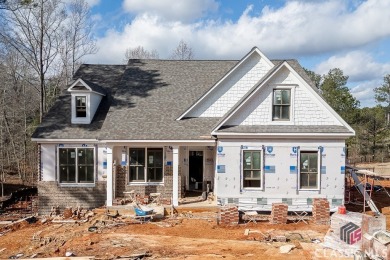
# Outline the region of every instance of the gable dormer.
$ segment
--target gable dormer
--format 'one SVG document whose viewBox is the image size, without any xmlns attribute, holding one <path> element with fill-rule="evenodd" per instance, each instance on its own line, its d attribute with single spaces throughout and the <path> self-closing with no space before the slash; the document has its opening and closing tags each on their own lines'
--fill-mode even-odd
<svg viewBox="0 0 390 260">
<path fill-rule="evenodd" d="M 210 90 L 207 92 L 186 111 L 176 119 L 179 120 L 188 117 L 222 117 L 261 79 L 266 75 L 268 71 L 272 69 L 275 65 L 255 46 L 251 51 L 242 58 L 225 76 L 212 86 Z"/>
<path fill-rule="evenodd" d="M 79 78 L 67 89 L 71 94 L 71 124 L 90 124 L 100 103 L 102 99 L 106 94 L 103 88 L 91 82 Z"/>
</svg>

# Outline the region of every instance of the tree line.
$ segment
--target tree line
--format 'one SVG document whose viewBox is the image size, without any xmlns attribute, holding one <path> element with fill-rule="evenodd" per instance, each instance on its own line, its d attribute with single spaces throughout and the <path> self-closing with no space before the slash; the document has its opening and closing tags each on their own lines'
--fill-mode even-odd
<svg viewBox="0 0 390 260">
<path fill-rule="evenodd" d="M 96 43 L 92 34 L 92 23 L 90 18 L 89 7 L 85 0 L 72 0 L 64 2 L 59 0 L 0 0 L 0 156 L 0 181 L 3 182 L 7 174 L 17 174 L 23 181 L 34 182 L 37 171 L 37 147 L 31 140 L 31 136 L 34 130 L 58 96 L 67 86 L 70 82 L 72 75 L 81 63 L 83 56 L 97 52 Z"/>
<path fill-rule="evenodd" d="M 324 75 L 319 75 L 312 71 L 305 69 L 305 70 L 320 92 L 322 96 L 333 109 L 349 124 L 353 127 L 356 132 L 356 136 L 348 139 L 346 143 L 350 163 L 359 162 L 370 162 L 375 161 L 379 162 L 390 161 L 390 140 L 389 136 L 390 132 L 390 74 L 384 76 L 382 85 L 375 88 L 374 93 L 377 106 L 360 108 L 360 102 L 351 94 L 347 84 L 348 78 L 341 69 L 334 68 Z"/>
</svg>

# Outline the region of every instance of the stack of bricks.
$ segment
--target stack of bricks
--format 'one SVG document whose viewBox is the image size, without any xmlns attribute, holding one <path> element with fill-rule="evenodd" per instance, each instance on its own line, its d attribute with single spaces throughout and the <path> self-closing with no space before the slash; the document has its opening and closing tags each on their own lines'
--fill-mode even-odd
<svg viewBox="0 0 390 260">
<path fill-rule="evenodd" d="M 270 223 L 273 224 L 286 224 L 287 222 L 288 208 L 288 204 L 284 203 L 273 203 L 272 205 L 272 209 L 270 217 Z"/>
<path fill-rule="evenodd" d="M 315 224 L 320 225 L 329 225 L 330 221 L 330 208 L 329 201 L 325 198 L 314 198 L 313 201 L 313 206 L 312 210 L 313 220 Z"/>
<path fill-rule="evenodd" d="M 234 204 L 227 204 L 227 205 L 220 207 L 220 213 L 219 211 L 220 220 L 220 224 L 225 225 L 238 225 L 239 219 L 239 214 L 237 206 Z"/>
</svg>

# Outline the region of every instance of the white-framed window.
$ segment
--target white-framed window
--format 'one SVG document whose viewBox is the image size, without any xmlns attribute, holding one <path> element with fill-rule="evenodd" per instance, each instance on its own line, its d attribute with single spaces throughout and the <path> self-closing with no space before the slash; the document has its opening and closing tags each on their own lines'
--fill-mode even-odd
<svg viewBox="0 0 390 260">
<path fill-rule="evenodd" d="M 242 153 L 242 162 L 243 184 L 243 188 L 262 188 L 263 168 L 263 161 L 262 150 L 243 150 Z"/>
<path fill-rule="evenodd" d="M 74 184 L 83 183 L 94 183 L 95 179 L 95 148 L 80 148 L 74 147 L 70 148 L 64 148 L 60 147 L 58 150 L 58 158 L 59 180 L 60 183 L 70 183 Z"/>
<path fill-rule="evenodd" d="M 75 114 L 77 118 L 85 118 L 87 115 L 87 97 L 85 96 L 75 96 Z"/>
<path fill-rule="evenodd" d="M 320 182 L 320 155 L 318 151 L 300 151 L 299 162 L 300 163 L 299 168 L 299 189 L 304 190 L 318 190 Z"/>
<path fill-rule="evenodd" d="M 291 108 L 291 89 L 274 89 L 273 92 L 273 101 L 272 116 L 272 120 L 275 121 L 288 121 L 290 120 Z"/>
<path fill-rule="evenodd" d="M 130 162 L 129 169 L 129 183 L 150 182 L 163 182 L 163 148 L 130 148 L 129 151 Z"/>
</svg>

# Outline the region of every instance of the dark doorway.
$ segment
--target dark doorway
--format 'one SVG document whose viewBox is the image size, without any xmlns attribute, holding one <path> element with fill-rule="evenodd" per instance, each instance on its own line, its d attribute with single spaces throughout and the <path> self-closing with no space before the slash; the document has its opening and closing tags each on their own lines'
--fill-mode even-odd
<svg viewBox="0 0 390 260">
<path fill-rule="evenodd" d="M 189 154 L 189 190 L 202 190 L 203 180 L 203 151 L 190 151 Z"/>
</svg>

